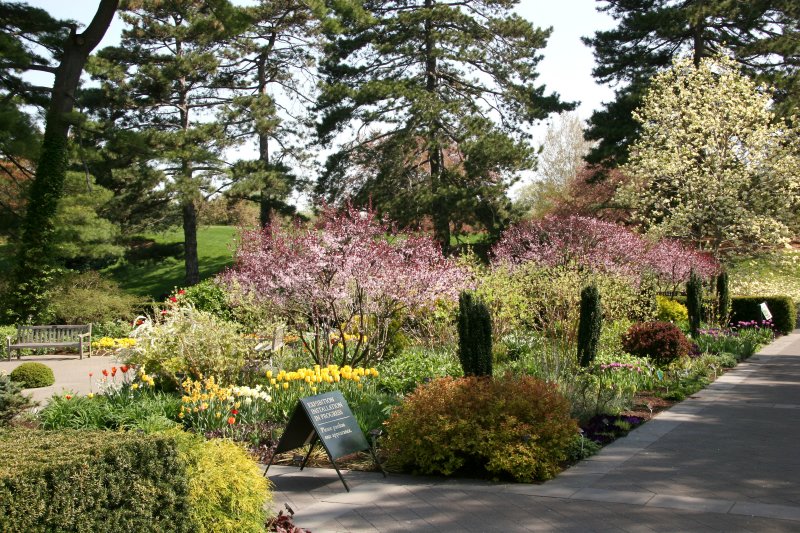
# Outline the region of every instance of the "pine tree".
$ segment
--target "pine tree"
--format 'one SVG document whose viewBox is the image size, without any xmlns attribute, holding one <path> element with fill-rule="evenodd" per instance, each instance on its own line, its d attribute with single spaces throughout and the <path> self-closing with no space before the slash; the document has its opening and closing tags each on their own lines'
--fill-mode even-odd
<svg viewBox="0 0 800 533">
<path fill-rule="evenodd" d="M 248 20 L 242 11 L 232 6 L 227 0 L 164 2 L 157 0 L 144 0 L 132 4 L 121 15 L 127 26 L 123 31 L 120 46 L 100 50 L 94 72 L 104 82 L 104 90 L 115 93 L 115 99 L 128 111 L 119 121 L 127 127 L 145 133 L 148 146 L 157 156 L 158 168 L 169 178 L 165 188 L 174 196 L 180 207 L 184 235 L 185 283 L 191 285 L 200 281 L 197 248 L 197 206 L 220 189 L 220 181 L 227 176 L 230 167 L 224 159 L 224 151 L 239 141 L 226 130 L 224 121 L 217 120 L 222 105 L 229 101 L 223 67 L 224 52 L 232 36 L 245 30 Z"/>
<path fill-rule="evenodd" d="M 471 293 L 464 291 L 459 296 L 458 332 L 459 336 L 459 358 L 465 375 L 484 376 L 492 376 L 492 362 L 493 364 L 491 319 L 488 307 Z"/>
<path fill-rule="evenodd" d="M 726 326 L 730 317 L 731 305 L 731 298 L 729 286 L 729 276 L 727 272 L 723 271 L 717 276 L 716 283 L 716 287 L 719 319 L 722 326 Z"/>
<path fill-rule="evenodd" d="M 613 100 L 592 115 L 586 138 L 600 141 L 587 158 L 590 162 L 614 167 L 627 161 L 627 148 L 638 138 L 639 127 L 631 113 L 638 108 L 652 76 L 666 68 L 678 57 L 689 56 L 697 67 L 701 59 L 717 55 L 729 48 L 747 72 L 776 87 L 782 116 L 790 116 L 800 103 L 800 64 L 797 60 L 800 13 L 796 0 L 752 0 L 746 1 L 718 0 L 635 0 L 611 1 L 605 0 L 598 10 L 607 13 L 618 22 L 617 28 L 596 32 L 593 37 L 584 38 L 584 42 L 593 48 L 597 65 L 593 72 L 595 78 L 601 83 L 620 85 Z"/>
<path fill-rule="evenodd" d="M 703 288 L 702 281 L 696 273 L 692 271 L 689 280 L 686 285 L 687 307 L 689 318 L 689 323 L 692 337 L 697 337 L 701 323 L 703 304 Z"/>
<path fill-rule="evenodd" d="M 435 0 L 369 1 L 358 4 L 343 2 L 335 3 L 337 33 L 330 30 L 321 69 L 324 81 L 318 106 L 323 115 L 318 125 L 319 137 L 326 143 L 342 132 L 353 134 L 326 163 L 326 171 L 317 186 L 317 192 L 334 201 L 353 196 L 360 202 L 367 202 L 404 224 L 417 223 L 428 217 L 432 220 L 436 237 L 445 250 L 449 245 L 451 228 L 464 223 L 476 224 L 496 232 L 507 222 L 510 206 L 505 194 L 518 171 L 531 167 L 535 158 L 524 126 L 573 106 L 562 103 L 556 94 L 545 96 L 544 87 L 535 85 L 537 65 L 549 34 L 511 12 L 518 0 L 466 0 L 457 4 Z"/>
</svg>

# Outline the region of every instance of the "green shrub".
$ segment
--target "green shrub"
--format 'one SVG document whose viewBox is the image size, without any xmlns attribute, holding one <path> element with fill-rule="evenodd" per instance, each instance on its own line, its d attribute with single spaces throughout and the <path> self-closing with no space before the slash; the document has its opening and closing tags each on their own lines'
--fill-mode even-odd
<svg viewBox="0 0 800 533">
<path fill-rule="evenodd" d="M 491 318 L 488 308 L 481 300 L 474 297 L 471 293 L 462 292 L 459 297 L 458 331 L 459 335 L 459 358 L 465 375 L 484 376 L 491 376 L 493 359 L 492 348 L 492 339 Z"/>
<path fill-rule="evenodd" d="M 51 368 L 39 362 L 25 362 L 16 367 L 10 374 L 11 379 L 21 384 L 22 388 L 37 388 L 50 386 L 55 383 L 55 379 L 54 374 Z"/>
<path fill-rule="evenodd" d="M 228 303 L 225 289 L 211 278 L 209 278 L 195 285 L 183 289 L 180 295 L 183 299 L 185 303 L 192 305 L 195 309 L 209 313 L 223 320 L 229 321 L 233 319 L 233 314 L 231 308 Z"/>
<path fill-rule="evenodd" d="M 558 391 L 556 386 L 531 377 L 516 377 L 508 375 L 502 378 L 443 378 L 419 387 L 395 409 L 387 423 L 388 436 L 387 447 L 390 459 L 396 466 L 424 474 L 487 473 L 493 476 L 507 476 L 523 482 L 552 478 L 566 459 L 577 432 L 577 424 L 570 417 L 570 404 Z"/>
<path fill-rule="evenodd" d="M 92 324 L 92 335 L 93 339 L 98 339 L 106 337 L 114 339 L 115 338 L 123 338 L 128 337 L 133 328 L 133 326 L 129 320 L 124 320 L 119 319 L 115 320 L 107 321 Z"/>
<path fill-rule="evenodd" d="M 664 322 L 671 322 L 675 324 L 688 321 L 688 311 L 685 305 L 673 299 L 658 295 L 657 300 L 658 307 L 657 316 L 657 320 Z"/>
<path fill-rule="evenodd" d="M 206 440 L 200 436 L 176 431 L 171 433 L 176 436 L 181 459 L 186 465 L 188 480 L 188 498 L 190 522 L 199 525 L 195 531 L 213 533 L 262 532 L 267 518 L 265 506 L 269 498 L 269 483 L 257 465 L 241 446 L 229 440 L 221 439 Z"/>
<path fill-rule="evenodd" d="M 731 307 L 731 323 L 756 321 L 760 322 L 764 319 L 761 313 L 760 304 L 765 302 L 773 316 L 772 321 L 775 330 L 782 334 L 789 334 L 794 330 L 797 324 L 797 306 L 789 296 L 737 296 L 732 298 Z"/>
<path fill-rule="evenodd" d="M 50 531 L 109 532 L 125 531 L 180 532 L 198 531 L 188 507 L 189 481 L 172 437 L 131 433 L 68 431 L 51 432 L 14 429 L 0 432 L 0 455 L 4 458 L 0 465 L 0 531 L 46 532 Z"/>
<path fill-rule="evenodd" d="M 578 343 L 578 359 L 583 367 L 589 366 L 594 360 L 596 356 L 601 333 L 602 319 L 602 310 L 600 302 L 600 295 L 595 285 L 589 285 L 583 289 L 581 293 L 580 314 L 577 343 Z"/>
<path fill-rule="evenodd" d="M 692 269 L 689 280 L 686 285 L 686 290 L 687 298 L 686 305 L 688 313 L 690 330 L 693 337 L 697 337 L 701 322 L 703 311 L 703 288 L 702 281 L 696 273 Z"/>
<path fill-rule="evenodd" d="M 71 273 L 61 277 L 50 294 L 49 311 L 49 320 L 54 323 L 67 324 L 79 324 L 107 322 L 117 320 L 129 320 L 140 301 L 136 298 L 121 290 L 116 283 L 103 277 L 94 270 L 81 273 Z"/>
<path fill-rule="evenodd" d="M 8 376 L 0 374 L 0 427 L 8 425 L 12 419 L 27 409 L 36 405 L 29 397 L 22 394 L 21 387 Z"/>
<path fill-rule="evenodd" d="M 140 325 L 132 334 L 138 343 L 125 354 L 128 363 L 139 365 L 148 373 L 158 374 L 178 387 L 185 377 L 200 379 L 204 376 L 215 376 L 221 383 L 230 384 L 235 382 L 246 361 L 252 354 L 253 343 L 239 333 L 235 324 L 220 319 L 211 314 L 188 307 L 174 307 L 165 310 L 165 314 Z"/>
<path fill-rule="evenodd" d="M 429 349 L 418 347 L 406 349 L 393 358 L 381 362 L 378 366 L 380 389 L 396 394 L 405 394 L 414 390 L 418 384 L 440 377 L 451 376 L 457 377 L 463 374 L 457 357 L 453 350 L 444 348 L 436 349 Z"/>
<path fill-rule="evenodd" d="M 673 324 L 666 322 L 651 322 L 634 324 L 622 338 L 623 348 L 629 353 L 636 356 L 650 358 L 656 365 L 665 365 L 670 363 L 674 360 L 688 355 L 691 345 L 681 330 Z"/>
</svg>

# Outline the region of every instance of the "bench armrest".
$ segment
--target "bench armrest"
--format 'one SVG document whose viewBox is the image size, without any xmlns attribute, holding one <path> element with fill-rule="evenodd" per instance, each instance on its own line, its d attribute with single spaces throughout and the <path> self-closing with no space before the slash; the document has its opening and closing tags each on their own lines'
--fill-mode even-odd
<svg viewBox="0 0 800 533">
<path fill-rule="evenodd" d="M 85 333 L 76 335 L 80 338 L 86 337 L 90 337 L 91 335 L 91 333 L 87 333 L 89 332 Z"/>
</svg>

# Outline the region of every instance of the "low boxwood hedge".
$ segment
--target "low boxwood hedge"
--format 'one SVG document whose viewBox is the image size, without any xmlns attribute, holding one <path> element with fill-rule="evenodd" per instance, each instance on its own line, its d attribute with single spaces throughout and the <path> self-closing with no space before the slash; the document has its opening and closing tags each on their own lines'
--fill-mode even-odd
<svg viewBox="0 0 800 533">
<path fill-rule="evenodd" d="M 773 316 L 772 320 L 776 331 L 785 334 L 789 334 L 795 329 L 797 322 L 797 306 L 789 296 L 738 296 L 732 298 L 731 322 L 735 323 L 741 321 L 763 321 L 760 304 L 765 302 Z"/>
<path fill-rule="evenodd" d="M 55 432 L 16 428 L 0 431 L 0 514 L 0 531 L 28 532 L 61 531 L 93 532 L 112 531 L 154 531 L 177 532 L 198 530 L 188 517 L 188 479 L 173 437 L 166 435 L 149 435 L 94 431 L 61 431 Z"/>
</svg>

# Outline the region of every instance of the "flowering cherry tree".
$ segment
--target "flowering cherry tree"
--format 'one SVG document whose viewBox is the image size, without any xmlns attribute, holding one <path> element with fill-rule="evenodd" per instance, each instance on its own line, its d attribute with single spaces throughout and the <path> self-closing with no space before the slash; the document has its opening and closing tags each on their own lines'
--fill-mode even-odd
<svg viewBox="0 0 800 533">
<path fill-rule="evenodd" d="M 430 238 L 396 233 L 372 211 L 358 211 L 350 206 L 339 212 L 329 209 L 323 213 L 318 229 L 296 228 L 285 229 L 275 223 L 263 229 L 243 232 L 233 268 L 222 275 L 222 280 L 244 295 L 274 307 L 280 316 L 299 332 L 304 346 L 319 364 L 363 364 L 380 359 L 386 350 L 391 323 L 405 312 L 412 312 L 433 304 L 439 299 L 454 299 L 467 280 L 467 274 L 443 255 L 437 244 Z"/>
<path fill-rule="evenodd" d="M 549 217 L 541 220 L 524 222 L 508 229 L 494 247 L 492 253 L 495 264 L 519 265 L 530 262 L 543 266 L 572 266 L 638 278 L 646 272 L 652 272 L 662 281 L 673 287 L 687 280 L 692 269 L 706 279 L 718 272 L 719 264 L 713 257 L 674 240 L 663 240 L 652 243 L 640 235 L 620 225 L 588 217 L 571 216 L 567 217 Z"/>
</svg>

